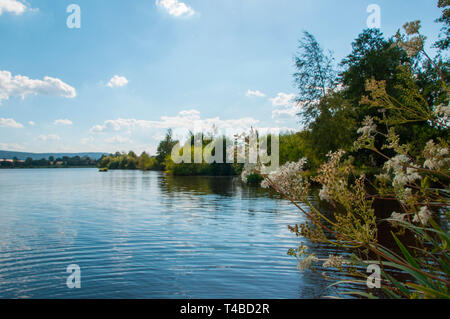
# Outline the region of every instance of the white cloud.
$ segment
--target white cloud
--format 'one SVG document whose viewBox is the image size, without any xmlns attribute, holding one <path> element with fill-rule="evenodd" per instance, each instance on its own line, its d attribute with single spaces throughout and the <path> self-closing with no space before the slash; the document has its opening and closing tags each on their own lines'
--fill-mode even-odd
<svg viewBox="0 0 450 319">
<path fill-rule="evenodd" d="M 76 98 L 76 90 L 71 86 L 56 78 L 45 76 L 43 80 L 36 80 L 20 75 L 12 76 L 11 72 L 7 71 L 0 71 L 0 102 L 3 100 L 8 100 L 10 96 L 18 96 L 23 98 L 27 95 L 33 94 L 35 95 L 39 94 L 46 95 L 61 96 L 67 98 Z"/>
<path fill-rule="evenodd" d="M 0 118 L 0 127 L 20 128 L 21 128 L 25 127 L 21 124 L 16 122 L 15 120 L 7 118 Z"/>
<path fill-rule="evenodd" d="M 72 121 L 71 121 L 67 119 L 57 119 L 59 120 L 55 120 L 54 123 L 56 125 L 71 125 L 73 124 Z"/>
<path fill-rule="evenodd" d="M 180 1 L 176 0 L 156 0 L 156 5 L 164 9 L 171 15 L 175 17 L 187 16 L 191 16 L 195 14 L 195 11 L 190 7 L 184 3 Z"/>
<path fill-rule="evenodd" d="M 31 126 L 34 126 L 35 124 L 35 122 L 34 121 L 30 121 L 27 123 Z"/>
<path fill-rule="evenodd" d="M 11 143 L 0 143 L 0 149 L 4 150 L 13 151 L 21 151 L 25 150 L 25 147 L 23 145 Z"/>
<path fill-rule="evenodd" d="M 108 83 L 107 86 L 111 88 L 118 87 L 122 87 L 127 85 L 129 81 L 128 81 L 126 77 L 116 75 L 112 77 Z"/>
<path fill-rule="evenodd" d="M 81 140 L 81 144 L 83 145 L 90 144 L 94 142 L 94 138 L 91 136 L 90 136 L 86 138 L 82 138 Z"/>
<path fill-rule="evenodd" d="M 145 120 L 129 118 L 120 118 L 112 120 L 107 120 L 100 124 L 93 126 L 90 131 L 91 135 L 82 140 L 83 149 L 91 148 L 95 150 L 109 151 L 113 152 L 121 149 L 126 151 L 133 150 L 138 153 L 145 151 L 155 154 L 156 148 L 156 143 L 163 139 L 168 128 L 172 129 L 174 138 L 181 141 L 185 141 L 188 136 L 189 132 L 197 133 L 202 132 L 207 134 L 212 133 L 216 136 L 224 135 L 229 137 L 235 134 L 248 133 L 252 127 L 262 134 L 297 130 L 281 125 L 261 125 L 260 121 L 251 117 L 247 117 L 231 119 L 222 119 L 218 117 L 210 118 L 202 118 L 201 113 L 197 110 L 193 109 L 180 111 L 176 116 L 163 116 L 157 120 Z"/>
<path fill-rule="evenodd" d="M 272 118 L 275 119 L 291 119 L 296 117 L 299 112 L 300 114 L 301 108 L 302 107 L 295 105 L 291 106 L 293 107 L 281 109 L 277 109 L 272 111 Z"/>
<path fill-rule="evenodd" d="M 4 11 L 5 12 L 13 13 L 14 14 L 19 15 L 23 13 L 27 10 L 27 6 L 23 3 L 17 0 L 0 0 L 0 15 L 2 15 Z"/>
<path fill-rule="evenodd" d="M 154 140 L 159 141 L 163 140 L 165 137 L 165 135 L 161 132 L 159 132 L 155 134 L 152 137 Z"/>
<path fill-rule="evenodd" d="M 249 89 L 246 94 L 246 96 L 251 97 L 253 96 L 258 97 L 264 97 L 267 95 L 258 90 L 251 90 Z"/>
<path fill-rule="evenodd" d="M 246 129 L 257 125 L 259 121 L 250 117 L 245 118 L 226 120 L 222 120 L 218 117 L 215 118 L 201 119 L 199 110 L 186 110 L 181 112 L 176 116 L 172 117 L 164 116 L 158 121 L 141 120 L 133 119 L 124 119 L 120 118 L 115 120 L 107 120 L 101 125 L 96 125 L 90 129 L 92 133 L 106 132 L 139 129 L 166 129 L 170 128 L 175 129 L 193 130 L 197 131 L 201 130 L 208 131 L 214 128 L 227 129 Z"/>
<path fill-rule="evenodd" d="M 50 135 L 40 135 L 36 138 L 39 140 L 44 141 L 58 141 L 62 139 L 57 135 L 53 134 L 48 134 Z"/>
<path fill-rule="evenodd" d="M 123 137 L 118 135 L 111 138 L 104 140 L 108 143 L 113 144 L 128 144 L 132 143 L 131 139 L 127 137 Z"/>
<path fill-rule="evenodd" d="M 303 103 L 299 103 L 295 101 L 296 96 L 292 93 L 290 94 L 281 92 L 274 98 L 269 99 L 274 107 L 279 107 L 272 111 L 272 118 L 277 120 L 278 124 L 282 120 L 289 120 L 297 117 L 297 115 L 301 110 L 303 106 Z"/>
<path fill-rule="evenodd" d="M 277 94 L 278 95 L 274 98 L 269 99 L 272 103 L 272 105 L 277 107 L 284 106 L 288 106 L 292 105 L 296 96 L 292 93 L 293 94 L 289 94 L 281 92 Z"/>
</svg>

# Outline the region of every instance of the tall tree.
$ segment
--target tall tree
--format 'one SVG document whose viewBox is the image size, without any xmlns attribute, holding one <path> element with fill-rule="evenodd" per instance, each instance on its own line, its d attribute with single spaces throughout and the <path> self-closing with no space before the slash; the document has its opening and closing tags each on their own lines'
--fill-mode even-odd
<svg viewBox="0 0 450 319">
<path fill-rule="evenodd" d="M 379 29 L 365 29 L 352 44 L 352 52 L 341 62 L 341 66 L 346 69 L 341 74 L 341 79 L 345 89 L 344 93 L 346 98 L 350 100 L 356 108 L 359 108 L 362 97 L 368 94 L 366 90 L 366 85 L 367 81 L 374 79 L 378 81 L 386 81 L 386 87 L 389 93 L 392 93 L 392 89 L 396 82 L 396 78 L 400 72 L 399 66 L 410 65 L 410 60 L 405 51 L 394 43 L 393 39 L 386 40 Z M 359 123 L 366 115 L 372 114 L 367 110 L 360 110 L 358 119 Z"/>
<path fill-rule="evenodd" d="M 160 143 L 158 146 L 156 160 L 157 160 L 159 164 L 161 169 L 165 169 L 165 165 L 164 162 L 166 158 L 170 155 L 174 146 L 176 145 L 177 141 L 173 140 L 172 134 L 173 134 L 171 129 L 169 129 L 166 134 L 165 138 Z"/>
<path fill-rule="evenodd" d="M 301 113 L 303 122 L 308 124 L 318 117 L 321 112 L 318 101 L 326 95 L 329 89 L 334 87 L 336 83 L 336 72 L 333 65 L 334 60 L 330 51 L 325 52 L 319 44 L 313 35 L 305 31 L 302 38 L 299 42 L 298 51 L 295 57 L 295 64 L 297 71 L 294 75 L 295 82 L 299 91 L 297 102 L 303 104 L 302 112 Z"/>
</svg>

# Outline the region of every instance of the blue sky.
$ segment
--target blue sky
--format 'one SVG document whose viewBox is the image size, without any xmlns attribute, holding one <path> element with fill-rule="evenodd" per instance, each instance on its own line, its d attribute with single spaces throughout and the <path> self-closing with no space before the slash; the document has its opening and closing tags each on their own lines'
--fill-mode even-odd
<svg viewBox="0 0 450 319">
<path fill-rule="evenodd" d="M 0 0 L 0 149 L 39 152 L 63 152 L 96 151 L 107 152 L 135 150 L 154 153 L 159 140 L 170 127 L 180 135 L 189 127 L 197 128 L 214 124 L 221 129 L 233 129 L 246 127 L 296 129 L 300 127 L 289 99 L 296 93 L 293 83 L 293 56 L 302 31 L 306 30 L 315 35 L 323 47 L 333 51 L 337 62 L 350 53 L 352 40 L 367 26 L 367 7 L 374 3 L 381 7 L 381 28 L 385 35 L 393 35 L 404 22 L 418 19 L 422 21 L 422 31 L 432 42 L 441 27 L 433 21 L 441 14 L 434 0 L 344 0 L 89 0 Z M 66 22 L 69 15 L 65 10 L 72 3 L 81 7 L 81 29 L 68 28 Z"/>
</svg>

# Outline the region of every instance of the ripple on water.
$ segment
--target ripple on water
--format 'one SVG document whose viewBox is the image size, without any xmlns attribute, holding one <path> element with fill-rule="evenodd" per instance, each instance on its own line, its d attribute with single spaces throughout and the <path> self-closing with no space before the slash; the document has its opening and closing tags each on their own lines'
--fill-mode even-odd
<svg viewBox="0 0 450 319">
<path fill-rule="evenodd" d="M 298 245 L 298 240 L 287 230 L 287 225 L 299 222 L 300 215 L 287 202 L 269 196 L 260 190 L 245 187 L 233 178 L 183 177 L 167 177 L 158 172 L 114 171 L 99 174 L 96 169 L 37 169 L 33 170 L 1 170 L 0 178 L 0 297 L 25 298 L 267 298 L 315 298 L 329 293 L 325 287 L 329 284 L 313 273 L 299 273 L 296 269 L 296 261 L 286 254 L 287 250 Z M 66 286 L 68 264 L 79 264 L 82 274 L 82 288 L 70 290 Z"/>
</svg>

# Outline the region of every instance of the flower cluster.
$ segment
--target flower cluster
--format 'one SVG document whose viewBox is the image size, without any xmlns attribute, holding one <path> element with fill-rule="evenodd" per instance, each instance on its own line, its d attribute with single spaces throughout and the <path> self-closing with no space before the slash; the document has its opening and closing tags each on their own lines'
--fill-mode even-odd
<svg viewBox="0 0 450 319">
<path fill-rule="evenodd" d="M 396 222 L 402 222 L 406 221 L 406 218 L 407 214 L 397 213 L 398 212 L 393 212 L 390 217 L 391 221 Z"/>
<path fill-rule="evenodd" d="M 434 170 L 439 170 L 445 167 L 448 167 L 448 163 L 450 162 L 449 151 L 448 147 L 442 147 L 434 143 L 431 139 L 426 145 L 425 150 L 424 148 L 423 154 L 425 161 L 422 167 Z"/>
<path fill-rule="evenodd" d="M 396 36 L 398 46 L 402 47 L 406 52 L 409 57 L 416 57 L 424 48 L 426 37 L 419 33 L 421 26 L 419 21 L 407 22 L 403 27 L 407 36 L 401 35 L 399 31 Z"/>
<path fill-rule="evenodd" d="M 344 258 L 341 256 L 330 255 L 328 259 L 324 262 L 322 266 L 325 268 L 337 268 L 341 269 L 343 264 L 347 262 L 344 261 Z"/>
<path fill-rule="evenodd" d="M 393 185 L 395 187 L 403 187 L 407 184 L 413 183 L 417 180 L 422 179 L 418 172 L 417 168 L 415 168 L 413 162 L 412 164 L 408 156 L 401 154 L 390 159 L 385 163 L 384 168 L 388 173 L 391 172 L 394 174 Z"/>
<path fill-rule="evenodd" d="M 303 168 L 307 161 L 305 157 L 297 162 L 289 162 L 281 166 L 278 170 L 267 172 L 264 167 L 261 170 L 261 172 L 265 177 L 261 184 L 261 187 L 268 188 L 272 185 L 276 185 L 279 191 L 289 196 L 293 199 L 300 199 L 301 195 L 305 193 L 306 185 L 302 175 L 304 172 Z"/>
<path fill-rule="evenodd" d="M 329 202 L 330 202 L 332 201 L 332 197 L 328 188 L 326 185 L 323 185 L 322 188 L 319 193 L 319 198 L 324 201 Z"/>
<path fill-rule="evenodd" d="M 414 198 L 412 189 L 408 187 L 404 187 L 406 188 L 398 188 L 396 191 L 397 198 L 402 204 L 413 203 L 415 199 Z"/>
<path fill-rule="evenodd" d="M 450 105 L 440 104 L 434 108 L 433 114 L 436 116 L 438 124 L 442 127 L 447 128 L 450 126 Z"/>
<path fill-rule="evenodd" d="M 321 166 L 319 170 L 319 175 L 312 179 L 321 184 L 322 188 L 319 193 L 320 199 L 328 202 L 332 202 L 333 198 L 343 190 L 347 185 L 346 181 L 349 173 L 350 167 L 344 165 L 344 169 L 341 169 L 341 160 L 345 153 L 342 149 L 334 153 L 330 152 L 327 156 L 329 157 L 329 161 Z"/>
<path fill-rule="evenodd" d="M 374 133 L 376 132 L 377 126 L 378 125 L 374 124 L 373 118 L 369 116 L 368 116 L 364 119 L 363 124 L 364 126 L 358 129 L 357 132 L 357 133 L 362 135 L 362 137 L 369 137 Z"/>
<path fill-rule="evenodd" d="M 375 140 L 375 136 L 377 132 L 377 126 L 374 122 L 373 118 L 369 116 L 367 116 L 364 120 L 362 124 L 364 125 L 356 131 L 359 135 L 360 133 L 360 137 L 355 141 L 354 145 L 355 149 L 359 149 L 368 147 L 369 148 L 373 146 Z"/>
<path fill-rule="evenodd" d="M 426 226 L 431 218 L 432 216 L 432 212 L 425 206 L 424 205 L 414 217 L 413 222 L 418 223 L 420 222 L 422 225 Z"/>
<path fill-rule="evenodd" d="M 405 23 L 403 27 L 407 35 L 411 35 L 418 34 L 421 27 L 420 23 L 421 22 L 417 20 L 415 21 Z"/>
<path fill-rule="evenodd" d="M 319 261 L 319 259 L 313 254 L 311 254 L 304 258 L 300 260 L 299 261 L 297 267 L 298 270 L 302 272 L 307 269 L 311 269 L 311 265 L 314 263 Z"/>
<path fill-rule="evenodd" d="M 416 213 L 414 213 L 414 217 L 412 221 L 414 223 L 419 223 L 423 225 L 423 226 L 427 226 L 433 214 L 432 213 L 426 206 L 424 206 L 420 208 L 420 210 Z M 401 213 L 393 212 L 388 220 L 390 221 L 392 225 L 397 226 L 397 223 L 407 222 L 407 218 L 408 214 L 404 213 Z"/>
<path fill-rule="evenodd" d="M 441 104 L 441 105 L 436 106 L 434 110 L 434 114 L 437 116 L 440 116 L 449 118 L 450 116 L 450 105 Z"/>
</svg>

